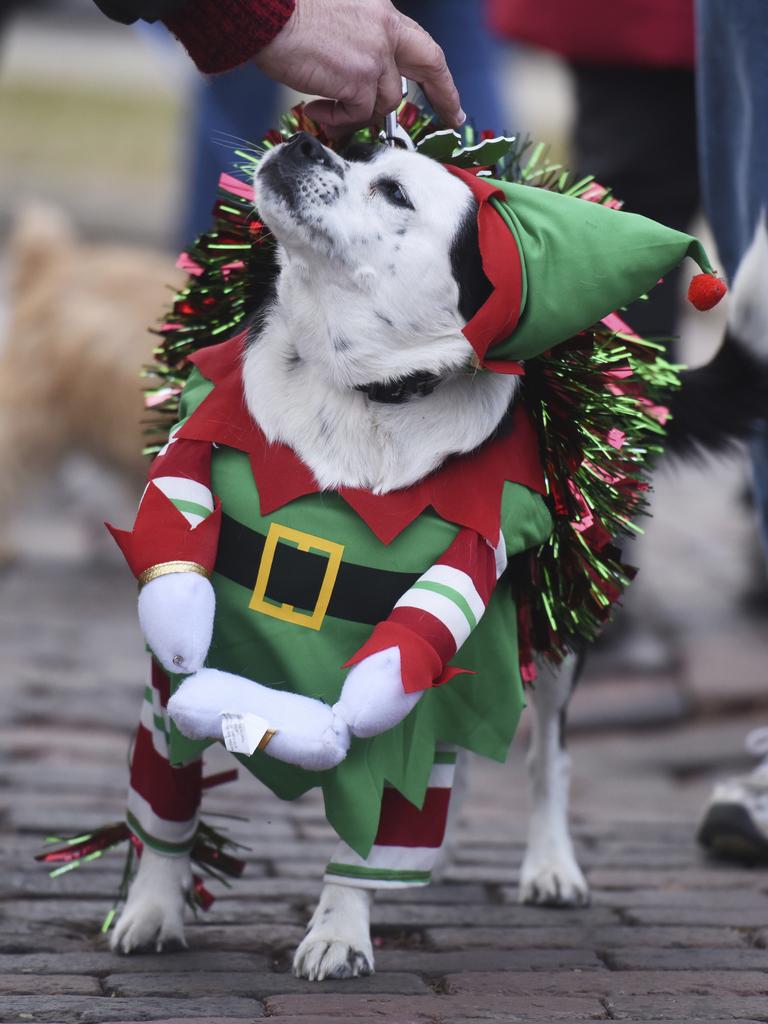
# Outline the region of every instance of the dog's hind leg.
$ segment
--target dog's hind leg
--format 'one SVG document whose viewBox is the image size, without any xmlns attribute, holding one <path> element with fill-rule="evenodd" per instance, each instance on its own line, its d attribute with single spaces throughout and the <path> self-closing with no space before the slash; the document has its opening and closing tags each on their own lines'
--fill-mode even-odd
<svg viewBox="0 0 768 1024">
<path fill-rule="evenodd" d="M 167 739 L 169 722 L 166 711 L 169 686 L 168 678 L 153 661 L 151 686 L 147 687 L 131 761 L 127 822 L 142 849 L 137 873 L 131 885 L 126 903 L 112 934 L 111 947 L 116 952 L 129 953 L 150 949 L 158 952 L 186 945 L 183 921 L 184 906 L 191 883 L 190 851 L 196 837 L 201 789 L 201 759 L 176 769 L 169 764 Z"/>
<path fill-rule="evenodd" d="M 353 977 L 372 973 L 375 968 L 370 934 L 370 913 L 375 889 L 398 889 L 428 885 L 444 838 L 456 758 L 454 750 L 437 750 L 423 807 L 420 811 L 393 788 L 386 787 L 383 793 L 379 826 L 375 841 L 368 858 L 362 858 L 344 843 L 340 843 L 326 869 L 325 882 L 317 908 L 309 923 L 308 930 L 294 957 L 293 970 L 296 976 L 318 981 L 327 978 Z"/>
<path fill-rule="evenodd" d="M 557 669 L 544 664 L 540 666 L 538 678 L 531 695 L 535 711 L 532 726 L 532 738 L 527 760 L 530 783 L 531 804 L 527 848 L 521 870 L 519 898 L 521 902 L 557 906 L 581 906 L 589 902 L 588 885 L 576 860 L 568 824 L 568 804 L 570 780 L 570 758 L 565 749 L 563 737 L 566 707 L 574 685 L 577 671 L 577 657 L 571 656 Z"/>
</svg>

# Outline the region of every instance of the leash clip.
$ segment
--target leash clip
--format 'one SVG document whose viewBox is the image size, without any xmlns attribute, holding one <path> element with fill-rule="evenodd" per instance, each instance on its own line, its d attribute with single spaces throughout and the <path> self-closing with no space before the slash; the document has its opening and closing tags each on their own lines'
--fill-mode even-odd
<svg viewBox="0 0 768 1024">
<path fill-rule="evenodd" d="M 397 121 L 397 109 L 385 115 L 385 128 L 380 134 L 380 141 L 394 148 L 403 148 L 409 150 L 415 150 L 415 146 L 407 131 Z M 405 77 L 401 77 L 402 100 L 406 98 L 408 93 L 408 82 Z"/>
</svg>

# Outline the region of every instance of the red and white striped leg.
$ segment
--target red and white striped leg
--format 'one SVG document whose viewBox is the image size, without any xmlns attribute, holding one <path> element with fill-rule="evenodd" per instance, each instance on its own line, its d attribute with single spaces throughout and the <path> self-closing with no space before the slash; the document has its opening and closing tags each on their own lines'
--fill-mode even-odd
<svg viewBox="0 0 768 1024">
<path fill-rule="evenodd" d="M 111 945 L 114 950 L 126 953 L 149 948 L 160 950 L 185 945 L 183 919 L 186 896 L 191 884 L 190 853 L 196 837 L 202 785 L 202 759 L 177 768 L 171 766 L 168 757 L 169 722 L 166 710 L 169 693 L 169 678 L 153 661 L 150 685 L 146 687 L 140 722 L 132 755 L 127 814 L 127 825 L 143 845 L 137 873 L 131 885 L 126 903 L 112 934 Z"/>
<path fill-rule="evenodd" d="M 198 824 L 198 813 L 202 790 L 202 758 L 181 767 L 171 767 L 168 758 L 169 719 L 166 710 L 170 686 L 168 677 L 153 660 L 150 684 L 146 689 L 131 762 L 127 817 L 129 827 L 144 845 L 162 854 L 173 856 L 188 853 L 194 842 Z"/>
<path fill-rule="evenodd" d="M 384 791 L 378 833 L 368 858 L 362 858 L 343 842 L 339 843 L 332 859 L 327 866 L 324 881 L 328 883 L 371 889 L 402 888 L 428 885 L 443 842 L 456 761 L 456 751 L 451 748 L 437 750 L 423 807 L 420 811 L 396 790 L 387 786 Z"/>
<path fill-rule="evenodd" d="M 394 889 L 428 885 L 444 838 L 456 757 L 454 749 L 437 750 L 423 807 L 420 811 L 393 788 L 387 788 L 384 793 L 378 832 L 369 856 L 363 859 L 344 843 L 339 844 L 331 861 L 327 866 L 321 897 L 306 934 L 294 956 L 293 969 L 295 975 L 312 980 L 357 976 L 371 973 L 375 967 L 370 935 L 370 909 L 375 889 Z"/>
</svg>

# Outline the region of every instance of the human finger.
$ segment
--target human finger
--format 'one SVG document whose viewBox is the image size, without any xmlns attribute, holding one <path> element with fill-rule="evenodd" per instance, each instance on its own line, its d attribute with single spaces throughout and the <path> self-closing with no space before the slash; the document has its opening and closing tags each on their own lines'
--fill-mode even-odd
<svg viewBox="0 0 768 1024">
<path fill-rule="evenodd" d="M 374 110 L 374 114 L 380 119 L 398 108 L 402 100 L 402 85 L 400 72 L 392 62 L 385 70 L 378 80 Z"/>
<path fill-rule="evenodd" d="M 443 51 L 431 37 L 413 20 L 402 16 L 399 23 L 399 29 L 394 55 L 400 74 L 420 83 L 434 110 L 445 123 L 454 127 L 460 127 L 467 119 L 462 109 L 459 94 L 447 65 Z"/>
<path fill-rule="evenodd" d="M 360 95 L 348 100 L 340 99 L 321 99 L 310 101 L 305 108 L 305 113 L 311 118 L 325 127 L 332 128 L 346 128 L 366 125 L 373 119 L 376 94 L 374 90 L 366 87 Z"/>
</svg>

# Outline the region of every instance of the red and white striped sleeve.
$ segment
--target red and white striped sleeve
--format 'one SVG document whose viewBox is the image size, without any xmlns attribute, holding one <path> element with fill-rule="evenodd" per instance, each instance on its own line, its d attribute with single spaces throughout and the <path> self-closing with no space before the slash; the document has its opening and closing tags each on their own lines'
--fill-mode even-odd
<svg viewBox="0 0 768 1024">
<path fill-rule="evenodd" d="M 403 684 L 406 692 L 417 692 L 446 681 L 464 670 L 447 666 L 482 618 L 496 584 L 507 565 L 507 555 L 503 536 L 494 547 L 474 530 L 462 529 L 442 556 L 400 598 L 388 618 L 376 626 L 370 638 L 344 666 L 349 667 L 378 651 L 397 646 L 400 650 Z"/>
<path fill-rule="evenodd" d="M 134 575 L 142 582 L 158 574 L 156 570 L 175 571 L 195 571 L 209 576 L 215 562 L 221 518 L 221 505 L 212 493 L 210 480 L 212 447 L 210 443 L 179 438 L 174 435 L 182 424 L 178 424 L 171 433 L 168 442 L 156 457 L 150 468 L 149 481 L 143 494 L 132 532 L 107 526 L 124 555 Z"/>
</svg>

